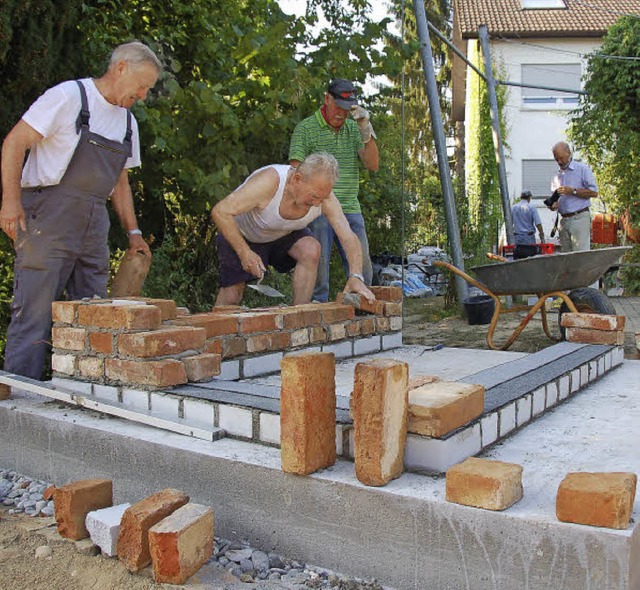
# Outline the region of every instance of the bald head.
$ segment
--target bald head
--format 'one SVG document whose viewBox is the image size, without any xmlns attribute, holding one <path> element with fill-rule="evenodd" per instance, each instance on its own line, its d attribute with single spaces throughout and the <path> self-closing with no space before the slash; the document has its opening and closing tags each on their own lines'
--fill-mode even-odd
<svg viewBox="0 0 640 590">
<path fill-rule="evenodd" d="M 565 170 L 570 163 L 572 158 L 572 154 L 571 149 L 566 142 L 558 142 L 553 146 L 552 151 L 554 158 L 558 164 L 561 169 Z"/>
</svg>

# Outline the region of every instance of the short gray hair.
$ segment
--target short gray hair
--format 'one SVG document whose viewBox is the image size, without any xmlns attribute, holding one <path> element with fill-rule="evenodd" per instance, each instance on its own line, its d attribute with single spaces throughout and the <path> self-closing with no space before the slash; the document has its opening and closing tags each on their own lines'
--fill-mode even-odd
<svg viewBox="0 0 640 590">
<path fill-rule="evenodd" d="M 323 152 L 319 152 L 308 155 L 304 161 L 299 164 L 297 171 L 305 178 L 320 173 L 324 174 L 331 179 L 334 184 L 339 179 L 339 166 L 335 157 L 329 153 Z"/>
<path fill-rule="evenodd" d="M 146 45 L 138 41 L 134 41 L 128 43 L 122 44 L 115 48 L 110 58 L 109 66 L 110 68 L 118 64 L 119 62 L 124 61 L 131 65 L 136 66 L 144 64 L 148 64 L 154 66 L 158 72 L 162 71 L 162 65 L 160 61 L 153 51 Z"/>
</svg>

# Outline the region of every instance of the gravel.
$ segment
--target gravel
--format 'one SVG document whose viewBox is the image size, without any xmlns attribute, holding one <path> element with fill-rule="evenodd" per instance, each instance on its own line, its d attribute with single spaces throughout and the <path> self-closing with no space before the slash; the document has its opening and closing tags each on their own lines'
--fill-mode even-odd
<svg viewBox="0 0 640 590">
<path fill-rule="evenodd" d="M 301 563 L 272 552 L 267 553 L 246 543 L 214 537 L 214 549 L 211 561 L 225 568 L 242 582 L 249 583 L 258 582 L 263 580 L 278 581 L 287 589 L 300 590 L 311 588 L 324 588 L 338 590 L 383 590 L 383 586 L 375 579 L 363 579 L 344 576 L 323 568 Z M 31 517 L 54 516 L 54 500 L 46 501 L 42 495 L 51 484 L 40 480 L 33 479 L 10 470 L 0 469 L 0 503 L 8 508 L 8 514 L 26 514 Z M 44 557 L 45 548 L 37 548 L 36 557 Z"/>
</svg>

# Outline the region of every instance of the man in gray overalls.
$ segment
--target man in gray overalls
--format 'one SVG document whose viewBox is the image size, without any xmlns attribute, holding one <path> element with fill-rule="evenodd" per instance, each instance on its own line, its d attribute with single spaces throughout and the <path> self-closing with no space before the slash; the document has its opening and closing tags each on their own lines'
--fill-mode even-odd
<svg viewBox="0 0 640 590">
<path fill-rule="evenodd" d="M 5 355 L 5 371 L 37 379 L 41 377 L 52 321 L 51 304 L 66 292 L 68 299 L 74 300 L 94 296 L 105 297 L 109 270 L 108 230 L 109 219 L 105 204 L 109 197 L 121 224 L 129 237 L 129 250 L 140 251 L 150 256 L 149 248 L 138 229 L 128 177 L 128 169 L 140 165 L 140 156 L 137 124 L 129 109 L 136 101 L 144 99 L 157 80 L 162 67 L 154 53 L 142 43 L 134 42 L 118 46 L 112 54 L 106 74 L 99 78 L 65 82 L 48 90 L 33 104 L 7 136 L 2 146 L 2 206 L 0 210 L 0 228 L 13 240 L 16 253 L 14 291 Z M 28 149 L 30 154 L 23 168 L 24 156 Z"/>
</svg>

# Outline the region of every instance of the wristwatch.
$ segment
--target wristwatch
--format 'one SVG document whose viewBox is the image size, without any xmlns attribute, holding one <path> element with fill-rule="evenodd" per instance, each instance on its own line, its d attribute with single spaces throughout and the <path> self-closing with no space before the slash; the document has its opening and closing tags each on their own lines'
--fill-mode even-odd
<svg viewBox="0 0 640 590">
<path fill-rule="evenodd" d="M 353 277 L 358 279 L 364 283 L 365 282 L 364 277 L 362 274 L 356 273 L 351 273 L 350 275 L 349 273 L 349 278 L 351 278 Z"/>
<path fill-rule="evenodd" d="M 137 229 L 132 229 L 127 231 L 127 236 L 138 235 L 142 235 L 142 231 L 140 229 L 136 228 Z"/>
<path fill-rule="evenodd" d="M 573 191 L 573 195 L 576 196 L 577 194 L 577 189 L 574 188 Z"/>
</svg>

